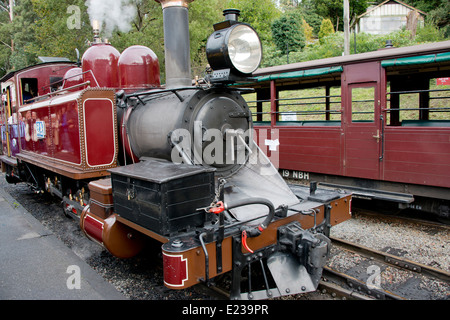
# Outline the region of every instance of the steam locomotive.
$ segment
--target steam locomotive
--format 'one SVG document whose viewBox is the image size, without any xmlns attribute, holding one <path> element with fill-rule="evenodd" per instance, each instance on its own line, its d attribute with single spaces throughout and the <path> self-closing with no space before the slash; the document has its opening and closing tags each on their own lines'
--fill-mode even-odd
<svg viewBox="0 0 450 320">
<path fill-rule="evenodd" d="M 210 67 L 204 80 L 192 80 L 189 55 L 188 4 L 193 1 L 157 0 L 163 7 L 165 41 L 166 85 L 161 85 L 158 59 L 151 49 L 141 46 L 132 46 L 120 53 L 110 44 L 102 42 L 96 30 L 93 44 L 84 54 L 79 65 L 69 62 L 47 62 L 7 74 L 1 80 L 3 95 L 2 124 L 2 169 L 9 183 L 26 182 L 37 192 L 48 192 L 61 198 L 65 214 L 80 220 L 80 227 L 88 238 L 100 244 L 116 257 L 129 258 L 139 253 L 149 237 L 161 243 L 165 286 L 174 289 L 183 289 L 203 282 L 212 286 L 216 277 L 224 274 L 231 275 L 230 299 L 261 299 L 316 290 L 331 244 L 327 236 L 332 226 L 351 218 L 351 195 L 320 189 L 313 183 L 308 187 L 288 187 L 270 160 L 276 158 L 276 145 L 260 130 L 257 136 L 253 130 L 252 115 L 238 87 L 229 85 L 249 79 L 261 62 L 261 43 L 255 30 L 247 24 L 238 21 L 239 11 L 234 9 L 224 10 L 225 20 L 215 25 L 206 47 Z M 268 140 L 270 158 L 254 142 Z M 254 276 L 259 276 L 264 287 L 253 287 L 256 282 Z M 252 266 L 261 266 L 257 274 Z"/>
</svg>

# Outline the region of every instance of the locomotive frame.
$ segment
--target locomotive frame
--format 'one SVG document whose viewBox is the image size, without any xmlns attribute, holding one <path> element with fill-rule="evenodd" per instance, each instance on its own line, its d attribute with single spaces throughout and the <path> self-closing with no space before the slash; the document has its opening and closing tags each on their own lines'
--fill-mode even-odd
<svg viewBox="0 0 450 320">
<path fill-rule="evenodd" d="M 439 78 L 448 79 L 450 68 L 450 41 L 401 48 L 387 48 L 372 52 L 259 69 L 254 74 L 256 82 L 238 85 L 255 88 L 257 94 L 246 98 L 252 109 L 256 130 L 276 132 L 277 136 L 271 139 L 279 139 L 279 168 L 284 178 L 304 181 L 318 181 L 323 186 L 350 190 L 356 198 L 381 200 L 399 204 L 399 208 L 413 208 L 429 212 L 441 219 L 448 219 L 450 212 L 450 169 L 448 159 L 450 155 L 449 129 L 450 113 L 447 87 L 430 87 L 430 80 L 435 86 Z"/>
<path fill-rule="evenodd" d="M 351 218 L 351 195 L 318 188 L 288 187 L 270 162 L 255 144 L 251 135 L 245 137 L 244 132 L 252 129 L 251 113 L 239 90 L 228 86 L 231 82 L 247 79 L 252 75 L 234 67 L 234 57 L 227 57 L 229 70 L 213 70 L 202 85 L 194 84 L 190 76 L 188 22 L 188 4 L 193 1 L 157 0 L 163 7 L 166 57 L 166 85 L 160 85 L 158 59 L 148 47 L 133 46 L 120 53 L 110 45 L 100 40 L 96 30 L 94 43 L 83 55 L 81 66 L 70 62 L 45 63 L 13 72 L 0 79 L 4 96 L 1 121 L 3 154 L 0 159 L 8 183 L 28 183 L 37 192 L 48 192 L 61 198 L 65 214 L 79 220 L 80 227 L 88 238 L 102 246 L 117 258 L 129 258 L 139 253 L 149 238 L 161 243 L 165 286 L 174 289 L 183 289 L 202 282 L 212 286 L 216 277 L 227 274 L 232 276 L 230 295 L 231 299 L 261 299 L 316 290 L 331 244 L 328 236 L 331 227 Z M 177 143 L 184 140 L 173 136 L 181 128 L 192 137 L 200 137 L 200 151 L 206 150 L 214 142 L 205 138 L 204 133 L 213 128 L 222 140 L 232 139 L 213 152 L 233 159 L 231 164 L 195 162 L 195 149 L 177 149 Z M 254 50 L 258 51 L 257 34 L 250 26 L 237 21 L 238 10 L 225 10 L 225 22 L 215 25 L 214 40 L 237 27 L 239 33 L 225 37 L 226 41 L 240 40 L 241 35 L 252 35 Z M 250 286 L 254 262 L 261 266 L 263 289 Z M 185 162 L 176 164 L 171 157 L 175 151 Z M 245 154 L 242 164 L 237 160 L 240 150 Z M 25 91 L 34 91 L 34 96 L 25 98 Z M 252 162 L 253 158 L 262 158 L 264 162 Z M 245 279 L 249 285 L 241 287 Z"/>
</svg>

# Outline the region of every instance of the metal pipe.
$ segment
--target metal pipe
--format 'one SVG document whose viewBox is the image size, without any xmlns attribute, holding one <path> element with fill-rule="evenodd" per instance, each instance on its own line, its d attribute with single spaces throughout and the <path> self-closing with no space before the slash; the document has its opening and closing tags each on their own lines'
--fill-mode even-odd
<svg viewBox="0 0 450 320">
<path fill-rule="evenodd" d="M 167 88 L 183 87 L 192 85 L 190 58 L 189 25 L 188 16 L 188 4 L 194 0 L 154 0 L 162 4 L 163 11 L 164 34 L 165 50 L 165 61 L 166 83 Z"/>
<path fill-rule="evenodd" d="M 249 198 L 247 199 L 243 199 L 231 201 L 232 202 L 225 203 L 225 209 L 227 210 L 242 206 L 257 204 L 265 205 L 269 210 L 269 212 L 265 219 L 258 227 L 247 230 L 248 237 L 255 237 L 259 236 L 264 229 L 266 229 L 272 220 L 275 214 L 275 209 L 271 201 L 263 198 Z"/>
<path fill-rule="evenodd" d="M 204 232 L 200 234 L 199 238 L 205 257 L 205 277 L 204 281 L 208 284 L 209 280 L 209 255 L 204 241 L 204 237 L 207 235 L 206 232 Z"/>
</svg>

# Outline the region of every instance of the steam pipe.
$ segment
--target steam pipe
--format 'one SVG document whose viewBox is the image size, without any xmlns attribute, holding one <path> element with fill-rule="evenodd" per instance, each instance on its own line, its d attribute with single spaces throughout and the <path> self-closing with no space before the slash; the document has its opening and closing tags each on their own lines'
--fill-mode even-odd
<svg viewBox="0 0 450 320">
<path fill-rule="evenodd" d="M 188 4 L 194 0 L 155 0 L 156 2 L 161 3 L 163 10 L 164 36 L 165 48 L 165 61 L 166 83 L 167 88 L 183 87 L 192 85 L 190 58 L 189 28 L 188 11 Z"/>
</svg>

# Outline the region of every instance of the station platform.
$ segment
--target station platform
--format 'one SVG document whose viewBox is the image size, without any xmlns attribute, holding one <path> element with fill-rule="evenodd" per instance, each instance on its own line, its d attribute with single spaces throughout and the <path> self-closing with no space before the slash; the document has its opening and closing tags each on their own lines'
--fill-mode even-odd
<svg viewBox="0 0 450 320">
<path fill-rule="evenodd" d="M 120 293 L 114 286 L 105 280 L 47 229 L 0 187 L 0 300 L 126 300 L 125 296 Z"/>
</svg>

